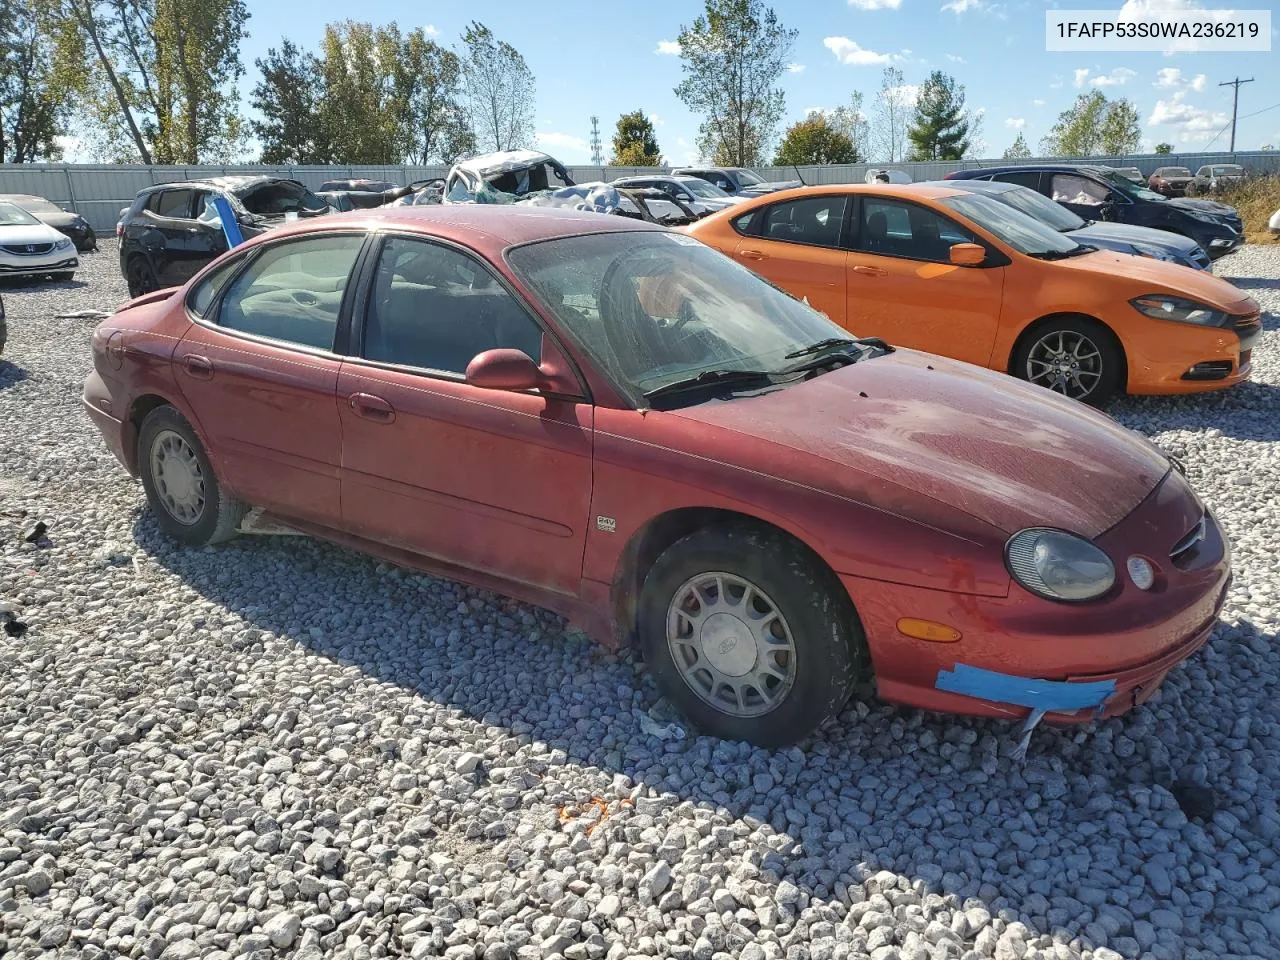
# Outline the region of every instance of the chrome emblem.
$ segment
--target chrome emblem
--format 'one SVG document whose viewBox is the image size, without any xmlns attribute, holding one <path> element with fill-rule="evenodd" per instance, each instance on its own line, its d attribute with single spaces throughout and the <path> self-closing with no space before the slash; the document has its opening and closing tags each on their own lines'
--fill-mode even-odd
<svg viewBox="0 0 1280 960">
<path fill-rule="evenodd" d="M 608 533 L 616 533 L 616 519 L 611 517 L 601 516 L 597 516 L 596 523 L 598 530 Z"/>
<path fill-rule="evenodd" d="M 27 244 L 26 247 L 26 252 L 29 254 L 33 254 L 35 251 L 35 244 Z"/>
</svg>

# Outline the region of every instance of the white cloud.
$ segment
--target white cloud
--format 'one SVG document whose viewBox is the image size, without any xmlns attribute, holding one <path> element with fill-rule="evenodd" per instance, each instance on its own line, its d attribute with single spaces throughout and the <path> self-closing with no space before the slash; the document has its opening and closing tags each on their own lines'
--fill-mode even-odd
<svg viewBox="0 0 1280 960">
<path fill-rule="evenodd" d="M 806 65 L 798 63 L 789 63 L 786 68 L 789 73 L 796 74 L 803 72 L 806 68 Z"/>
<path fill-rule="evenodd" d="M 952 62 L 963 64 L 967 63 L 966 59 L 962 56 L 951 54 L 946 54 L 946 59 Z"/>
<path fill-rule="evenodd" d="M 883 9 L 898 9 L 901 5 L 902 0 L 848 0 L 848 5 L 857 9 L 867 11 L 871 11 Z"/>
<path fill-rule="evenodd" d="M 941 10 L 953 12 L 958 16 L 970 10 L 982 10 L 984 5 L 984 0 L 950 0 L 942 5 Z"/>
<path fill-rule="evenodd" d="M 1043 107 L 1046 105 L 1046 101 L 1042 99 L 1034 99 L 1032 102 L 1034 107 Z"/>
<path fill-rule="evenodd" d="M 1126 0 L 1120 11 L 1121 18 L 1157 11 L 1202 10 L 1202 4 L 1196 0 Z"/>
<path fill-rule="evenodd" d="M 1089 68 L 1079 68 L 1074 71 L 1074 86 L 1078 88 L 1083 87 L 1090 73 Z"/>
<path fill-rule="evenodd" d="M 535 137 L 538 143 L 546 146 L 587 151 L 588 143 L 582 138 L 559 132 L 538 132 Z"/>
<path fill-rule="evenodd" d="M 1203 92 L 1207 86 L 1207 76 L 1199 73 L 1190 79 L 1185 79 L 1180 68 L 1162 68 L 1157 71 L 1157 78 L 1153 85 L 1160 88 L 1181 89 L 1189 88 L 1198 92 Z"/>
<path fill-rule="evenodd" d="M 1063 86 L 1062 76 L 1058 75 L 1053 75 L 1052 81 L 1049 85 L 1050 89 L 1061 89 Z"/>
<path fill-rule="evenodd" d="M 1019 117 L 1010 117 L 1005 119 L 1004 124 L 1008 129 L 1021 130 L 1026 126 L 1026 122 L 1025 118 Z"/>
<path fill-rule="evenodd" d="M 919 95 L 920 86 L 916 84 L 905 84 L 895 87 L 889 88 L 887 92 L 893 99 L 901 105 L 909 108 L 914 107 Z M 978 111 L 979 114 L 985 113 L 985 109 Z"/>
<path fill-rule="evenodd" d="M 646 116 L 647 118 L 654 127 L 665 125 L 665 120 L 655 113 L 651 113 Z"/>
<path fill-rule="evenodd" d="M 1092 78 L 1088 81 L 1092 86 L 1102 88 L 1122 85 L 1138 75 L 1136 71 L 1123 67 L 1117 67 L 1108 74 L 1102 74 Z"/>
<path fill-rule="evenodd" d="M 1184 93 L 1180 91 L 1170 99 L 1162 99 L 1157 101 L 1147 122 L 1151 126 L 1166 126 L 1176 129 L 1176 139 L 1184 142 L 1199 143 L 1207 141 L 1230 123 L 1229 113 L 1201 108 L 1184 102 Z"/>
<path fill-rule="evenodd" d="M 654 53 L 662 55 L 679 55 L 681 51 L 680 46 L 678 41 L 661 40 L 658 43 Z"/>
<path fill-rule="evenodd" d="M 424 34 L 429 37 L 435 37 L 439 35 L 439 30 L 432 24 L 428 24 L 423 27 Z"/>
<path fill-rule="evenodd" d="M 901 54 L 882 53 L 862 48 L 860 45 L 846 37 L 832 36 L 824 39 L 823 43 L 836 57 L 842 64 L 858 66 L 870 66 L 885 65 L 906 60 L 905 55 L 910 51 L 905 51 Z"/>
</svg>

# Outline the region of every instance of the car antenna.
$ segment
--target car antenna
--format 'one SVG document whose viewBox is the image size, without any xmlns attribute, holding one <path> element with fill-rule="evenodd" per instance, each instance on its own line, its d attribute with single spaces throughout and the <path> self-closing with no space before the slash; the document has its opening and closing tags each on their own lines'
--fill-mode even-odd
<svg viewBox="0 0 1280 960">
<path fill-rule="evenodd" d="M 793 163 L 792 166 L 796 173 L 798 178 L 803 186 L 808 186 L 801 174 L 797 165 Z"/>
</svg>

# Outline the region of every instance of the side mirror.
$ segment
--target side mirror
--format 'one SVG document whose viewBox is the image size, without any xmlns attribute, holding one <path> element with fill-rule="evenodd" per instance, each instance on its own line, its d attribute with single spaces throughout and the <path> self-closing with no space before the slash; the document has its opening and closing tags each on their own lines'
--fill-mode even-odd
<svg viewBox="0 0 1280 960">
<path fill-rule="evenodd" d="M 986 249 L 979 244 L 963 242 L 951 245 L 949 249 L 949 259 L 952 264 L 960 266 L 974 267 L 979 266 L 985 262 L 987 255 Z"/>
<path fill-rule="evenodd" d="M 466 383 L 484 389 L 511 391 L 520 391 L 540 388 L 546 385 L 548 379 L 530 357 L 522 351 L 508 348 L 498 348 L 480 353 L 471 360 L 465 372 Z"/>
</svg>

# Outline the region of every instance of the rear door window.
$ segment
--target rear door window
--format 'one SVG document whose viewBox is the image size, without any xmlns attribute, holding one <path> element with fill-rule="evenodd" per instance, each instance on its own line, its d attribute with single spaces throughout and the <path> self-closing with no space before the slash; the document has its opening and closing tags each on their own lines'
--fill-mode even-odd
<svg viewBox="0 0 1280 960">
<path fill-rule="evenodd" d="M 1109 200 L 1110 192 L 1108 187 L 1089 178 L 1070 174 L 1054 174 L 1052 180 L 1052 199 L 1057 202 L 1086 206 L 1100 206 Z"/>
<path fill-rule="evenodd" d="M 180 190 L 167 190 L 160 193 L 156 201 L 156 206 L 152 208 L 157 216 L 174 219 L 190 219 L 193 199 L 193 191 L 185 189 Z"/>
<path fill-rule="evenodd" d="M 997 174 L 991 177 L 993 181 L 1009 183 L 1025 186 L 1038 191 L 1040 187 L 1041 174 L 1037 171 L 1016 171 Z"/>
</svg>

